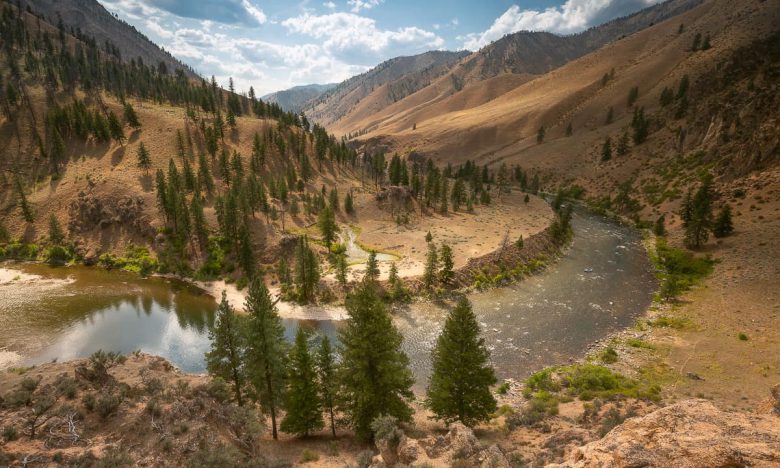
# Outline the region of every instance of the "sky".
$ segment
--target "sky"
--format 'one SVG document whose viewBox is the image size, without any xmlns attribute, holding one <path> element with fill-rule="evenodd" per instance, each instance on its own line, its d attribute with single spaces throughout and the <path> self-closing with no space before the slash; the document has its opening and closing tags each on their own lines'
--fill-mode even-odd
<svg viewBox="0 0 780 468">
<path fill-rule="evenodd" d="M 654 4 L 661 0 L 313 0 L 99 0 L 108 10 L 134 26 L 159 45 L 206 77 L 214 76 L 225 87 L 231 76 L 238 91 L 247 91 L 251 84 L 258 96 L 294 86 L 315 83 L 335 83 L 365 71 L 390 58 L 421 53 L 430 50 L 477 50 L 509 33 L 525 30 L 572 34 Z"/>
</svg>

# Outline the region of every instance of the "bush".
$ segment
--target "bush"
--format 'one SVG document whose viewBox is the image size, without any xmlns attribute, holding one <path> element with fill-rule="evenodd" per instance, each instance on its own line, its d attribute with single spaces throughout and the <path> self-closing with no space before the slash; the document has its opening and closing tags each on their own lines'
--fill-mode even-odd
<svg viewBox="0 0 780 468">
<path fill-rule="evenodd" d="M 89 411 L 93 411 L 95 407 L 96 403 L 96 398 L 94 393 L 86 393 L 82 399 L 82 402 L 85 408 Z"/>
<path fill-rule="evenodd" d="M 617 362 L 618 358 L 618 355 L 614 348 L 610 346 L 605 349 L 601 354 L 600 357 L 603 362 L 609 364 Z"/>
<path fill-rule="evenodd" d="M 315 452 L 311 450 L 307 449 L 304 449 L 301 456 L 301 462 L 304 463 L 312 462 L 320 460 L 319 459 L 319 455 Z"/>
<path fill-rule="evenodd" d="M 497 388 L 497 392 L 498 394 L 503 395 L 507 394 L 510 388 L 510 384 L 508 382 L 504 382 Z"/>
<path fill-rule="evenodd" d="M 13 426 L 8 425 L 3 428 L 3 438 L 8 442 L 16 440 L 18 437 L 18 433 L 17 429 Z"/>
<path fill-rule="evenodd" d="M 745 333 L 741 332 L 738 335 L 738 339 L 742 341 L 748 341 L 749 339 L 747 335 Z"/>
<path fill-rule="evenodd" d="M 383 415 L 374 419 L 371 424 L 371 429 L 376 440 L 384 440 L 393 443 L 399 440 L 402 433 L 398 428 L 398 420 L 395 416 Z"/>
<path fill-rule="evenodd" d="M 118 395 L 107 393 L 103 393 L 95 402 L 94 408 L 98 415 L 104 420 L 115 414 L 123 399 Z"/>
<path fill-rule="evenodd" d="M 368 450 L 364 450 L 359 453 L 356 459 L 357 467 L 360 468 L 367 468 L 371 465 L 374 455 L 373 451 Z"/>
<path fill-rule="evenodd" d="M 161 405 L 156 398 L 151 398 L 148 402 L 146 406 L 146 412 L 155 417 L 159 418 L 162 414 L 163 410 Z"/>
<path fill-rule="evenodd" d="M 540 422 L 549 416 L 558 415 L 558 405 L 559 401 L 557 397 L 549 392 L 545 391 L 541 391 L 533 394 L 533 396 L 526 405 L 520 412 L 510 415 L 506 419 L 507 427 L 511 430 L 520 426 L 531 426 Z"/>
<path fill-rule="evenodd" d="M 71 399 L 75 398 L 78 392 L 78 382 L 74 379 L 65 374 L 61 374 L 58 378 L 56 385 L 57 392 L 61 395 L 64 395 L 67 399 Z"/>
</svg>

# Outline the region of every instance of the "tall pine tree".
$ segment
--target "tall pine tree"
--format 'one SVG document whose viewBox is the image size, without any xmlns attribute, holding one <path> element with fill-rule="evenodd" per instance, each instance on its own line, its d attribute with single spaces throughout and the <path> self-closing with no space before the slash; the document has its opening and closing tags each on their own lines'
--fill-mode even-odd
<svg viewBox="0 0 780 468">
<path fill-rule="evenodd" d="M 248 315 L 246 330 L 247 343 L 246 358 L 247 374 L 254 388 L 254 393 L 264 411 L 270 414 L 272 423 L 272 433 L 274 439 L 278 439 L 276 416 L 284 398 L 286 367 L 287 344 L 284 337 L 284 329 L 268 290 L 261 278 L 255 278 L 251 282 L 245 304 L 245 309 Z"/>
<path fill-rule="evenodd" d="M 444 420 L 447 424 L 457 420 L 468 426 L 472 426 L 480 422 L 489 420 L 490 416 L 496 409 L 496 402 L 489 388 L 496 383 L 495 373 L 489 362 L 490 355 L 480 334 L 479 324 L 468 300 L 464 296 L 449 314 L 432 353 L 433 371 L 427 391 L 427 404 L 437 419 Z"/>
<path fill-rule="evenodd" d="M 323 409 L 328 412 L 329 419 L 329 423 L 333 437 L 336 437 L 334 410 L 337 398 L 338 385 L 336 371 L 337 371 L 335 355 L 328 337 L 324 336 L 318 349 L 316 360 L 316 365 L 320 396 Z"/>
<path fill-rule="evenodd" d="M 321 410 L 320 398 L 318 390 L 315 362 L 310 352 L 308 342 L 308 335 L 303 328 L 299 327 L 296 334 L 295 343 L 289 355 L 288 386 L 286 396 L 286 414 L 280 425 L 282 431 L 302 436 L 307 436 L 313 431 L 320 429 L 324 426 Z"/>
<path fill-rule="evenodd" d="M 415 379 L 408 367 L 409 359 L 401 349 L 402 336 L 392 323 L 383 303 L 370 285 L 362 285 L 346 299 L 346 306 L 349 316 L 339 334 L 342 358 L 340 370 L 340 407 L 359 439 L 369 440 L 373 437 L 371 422 L 380 415 L 394 416 L 401 421 L 410 421 L 413 413 L 409 403 L 413 396 L 411 389 Z"/>
<path fill-rule="evenodd" d="M 237 316 L 227 300 L 225 291 L 223 291 L 221 301 L 217 310 L 214 328 L 209 333 L 211 344 L 211 350 L 206 353 L 206 365 L 208 371 L 212 376 L 219 377 L 232 384 L 236 402 L 240 407 L 243 403 L 243 387 L 245 382 L 243 356 L 245 349 L 245 344 L 241 317 Z"/>
</svg>

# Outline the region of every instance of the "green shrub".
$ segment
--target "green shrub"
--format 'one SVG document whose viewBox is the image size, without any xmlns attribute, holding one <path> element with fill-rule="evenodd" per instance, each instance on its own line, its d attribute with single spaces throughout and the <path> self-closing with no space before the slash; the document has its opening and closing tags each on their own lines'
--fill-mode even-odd
<svg viewBox="0 0 780 468">
<path fill-rule="evenodd" d="M 626 340 L 626 344 L 632 347 L 637 348 L 654 349 L 653 345 L 645 341 L 638 338 L 630 338 Z"/>
<path fill-rule="evenodd" d="M 614 348 L 610 347 L 605 348 L 600 355 L 601 360 L 605 363 L 609 364 L 617 362 L 618 358 L 618 355 Z"/>
<path fill-rule="evenodd" d="M 558 405 L 559 401 L 557 397 L 551 393 L 546 391 L 541 391 L 533 394 L 531 398 L 522 410 L 507 417 L 506 421 L 507 427 L 511 430 L 520 426 L 531 426 L 540 422 L 549 416 L 553 416 L 558 414 Z"/>
<path fill-rule="evenodd" d="M 741 332 L 738 335 L 738 339 L 742 341 L 748 341 L 749 339 L 747 335 L 745 333 Z"/>
<path fill-rule="evenodd" d="M 118 395 L 106 392 L 101 394 L 101 395 L 95 402 L 94 408 L 98 415 L 104 420 L 116 413 L 123 399 Z"/>
<path fill-rule="evenodd" d="M 510 386 L 509 382 L 504 382 L 497 388 L 497 392 L 498 394 L 503 395 L 507 394 L 510 388 Z"/>
<path fill-rule="evenodd" d="M 18 432 L 16 428 L 14 426 L 8 425 L 3 428 L 3 433 L 2 431 L 3 437 L 4 439 L 9 442 L 16 440 L 18 437 Z"/>
<path fill-rule="evenodd" d="M 301 462 L 304 463 L 312 462 L 320 460 L 319 459 L 319 455 L 315 452 L 309 449 L 304 449 L 301 456 Z"/>
<path fill-rule="evenodd" d="M 365 450 L 360 452 L 356 458 L 357 468 L 368 468 L 371 464 L 373 459 L 374 453 L 370 450 Z"/>
</svg>

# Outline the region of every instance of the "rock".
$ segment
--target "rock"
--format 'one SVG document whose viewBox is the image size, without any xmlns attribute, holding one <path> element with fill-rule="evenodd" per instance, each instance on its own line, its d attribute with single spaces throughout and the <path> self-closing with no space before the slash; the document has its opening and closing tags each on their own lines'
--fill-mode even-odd
<svg viewBox="0 0 780 468">
<path fill-rule="evenodd" d="M 445 444 L 456 458 L 465 458 L 469 457 L 478 451 L 478 441 L 472 430 L 459 422 L 455 422 L 450 426 L 450 430 L 444 438 Z"/>
<path fill-rule="evenodd" d="M 398 462 L 409 465 L 418 460 L 421 451 L 421 448 L 417 440 L 409 438 L 405 435 L 402 435 L 397 448 Z"/>
<path fill-rule="evenodd" d="M 686 375 L 689 379 L 694 380 L 704 380 L 702 377 L 697 374 L 692 372 L 688 372 Z"/>
<path fill-rule="evenodd" d="M 615 428 L 602 439 L 574 449 L 565 462 L 547 467 L 572 468 L 597 466 L 606 467 L 673 466 L 683 468 L 722 468 L 738 466 L 780 466 L 780 422 L 776 416 L 725 412 L 718 409 L 711 402 L 704 400 L 686 400 L 655 411 L 645 416 L 630 419 Z"/>
<path fill-rule="evenodd" d="M 497 445 L 494 444 L 479 454 L 479 466 L 483 468 L 510 468 L 511 466 L 507 458 Z"/>
<path fill-rule="evenodd" d="M 375 442 L 375 444 L 380 453 L 381 458 L 387 466 L 393 466 L 397 463 L 398 459 L 398 440 L 378 439 Z"/>
</svg>

